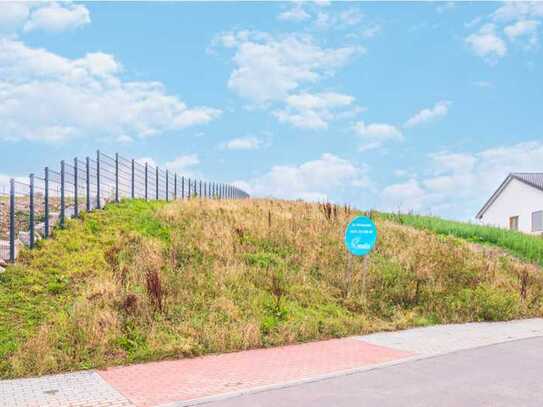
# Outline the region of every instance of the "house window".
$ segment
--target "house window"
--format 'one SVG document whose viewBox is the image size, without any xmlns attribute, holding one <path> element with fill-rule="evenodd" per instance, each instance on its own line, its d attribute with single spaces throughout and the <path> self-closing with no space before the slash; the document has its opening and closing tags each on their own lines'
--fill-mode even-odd
<svg viewBox="0 0 543 407">
<path fill-rule="evenodd" d="M 514 216 L 509 218 L 509 229 L 518 231 L 519 218 L 518 216 Z"/>
<path fill-rule="evenodd" d="M 539 232 L 543 231 L 543 210 L 541 210 L 532 213 L 532 232 Z"/>
</svg>

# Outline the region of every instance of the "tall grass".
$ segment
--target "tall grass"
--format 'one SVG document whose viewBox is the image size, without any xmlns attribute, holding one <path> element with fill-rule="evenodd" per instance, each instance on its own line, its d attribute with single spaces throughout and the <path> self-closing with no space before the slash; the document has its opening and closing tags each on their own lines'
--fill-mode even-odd
<svg viewBox="0 0 543 407">
<path fill-rule="evenodd" d="M 137 201 L 124 202 L 69 222 L 67 230 L 57 232 L 54 239 L 40 242 L 40 248 L 22 253 L 19 264 L 0 275 L 0 377 L 14 377 L 162 359 L 271 346 L 439 323 L 510 319 L 543 315 L 543 274 L 539 268 L 497 251 L 476 250 L 462 240 L 415 229 L 377 217 L 378 244 L 367 260 L 350 257 L 343 244 L 344 229 L 355 212 L 345 208 L 295 202 L 260 200 L 226 201 L 196 199 L 166 204 Z"/>
<path fill-rule="evenodd" d="M 382 213 L 378 215 L 384 219 L 415 227 L 419 229 L 431 231 L 439 234 L 458 237 L 475 243 L 488 244 L 496 246 L 506 250 L 513 255 L 521 259 L 538 264 L 543 266 L 543 237 L 530 235 L 515 231 L 512 231 L 500 228 L 446 220 L 437 217 L 405 214 L 390 214 Z"/>
</svg>

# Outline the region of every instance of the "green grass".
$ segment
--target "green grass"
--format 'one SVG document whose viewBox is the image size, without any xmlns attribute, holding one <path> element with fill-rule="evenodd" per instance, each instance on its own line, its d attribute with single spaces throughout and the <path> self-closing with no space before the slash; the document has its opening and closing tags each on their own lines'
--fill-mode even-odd
<svg viewBox="0 0 543 407">
<path fill-rule="evenodd" d="M 95 277 L 97 270 L 104 270 L 107 266 L 104 256 L 105 250 L 114 244 L 120 233 L 134 231 L 150 236 L 162 237 L 166 234 L 163 226 L 150 215 L 164 203 L 132 201 L 122 203 L 116 206 L 109 206 L 104 210 L 82 215 L 82 220 L 69 220 L 65 230 L 56 229 L 53 238 L 38 242 L 38 249 L 31 251 L 27 250 L 23 251 L 17 265 L 10 266 L 5 273 L 0 274 L 0 377 L 12 370 L 8 356 L 15 352 L 36 334 L 43 323 L 65 313 L 69 313 L 74 300 L 88 279 Z"/>
<path fill-rule="evenodd" d="M 543 237 L 530 235 L 519 232 L 493 227 L 459 222 L 428 216 L 400 214 L 401 215 L 380 213 L 379 217 L 402 224 L 412 226 L 422 230 L 426 230 L 443 235 L 452 236 L 467 240 L 474 243 L 486 244 L 499 247 L 507 251 L 518 258 L 543 266 Z"/>
<path fill-rule="evenodd" d="M 18 265 L 9 267 L 0 277 L 0 377 L 20 377 L 146 361 L 234 351 L 440 323 L 507 319 L 543 316 L 543 277 L 540 269 L 500 253 L 477 252 L 457 238 L 414 229 L 377 217 L 379 240 L 367 263 L 348 257 L 343 244 L 343 232 L 353 213 L 347 208 L 340 208 L 327 218 L 319 205 L 296 202 L 257 200 L 227 201 L 195 199 L 177 203 L 126 201 L 69 221 L 65 230 L 56 230 L 52 239 L 40 241 L 37 250 L 22 252 Z"/>
</svg>

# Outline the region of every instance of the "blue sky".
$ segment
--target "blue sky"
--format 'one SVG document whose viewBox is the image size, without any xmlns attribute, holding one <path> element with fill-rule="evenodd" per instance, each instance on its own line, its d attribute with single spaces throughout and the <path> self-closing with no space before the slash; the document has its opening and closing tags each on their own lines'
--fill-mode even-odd
<svg viewBox="0 0 543 407">
<path fill-rule="evenodd" d="M 543 171 L 543 87 L 541 42 L 543 3 L 356 3 L 352 2 L 180 3 L 4 3 L 0 3 L 0 183 L 74 156 L 86 157 L 97 149 L 149 161 L 187 175 L 236 184 L 255 196 L 346 202 L 358 207 L 430 213 L 450 218 L 470 219 L 509 171 Z"/>
</svg>

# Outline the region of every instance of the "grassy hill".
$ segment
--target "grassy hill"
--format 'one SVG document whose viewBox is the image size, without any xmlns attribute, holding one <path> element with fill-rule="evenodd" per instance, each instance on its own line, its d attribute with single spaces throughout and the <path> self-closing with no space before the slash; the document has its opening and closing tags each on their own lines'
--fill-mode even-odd
<svg viewBox="0 0 543 407">
<path fill-rule="evenodd" d="M 428 216 L 401 214 L 390 214 L 384 213 L 378 215 L 383 219 L 394 221 L 400 224 L 412 226 L 419 229 L 431 231 L 439 234 L 458 237 L 472 242 L 500 247 L 515 256 L 526 261 L 533 262 L 543 266 L 543 238 L 540 236 L 530 235 L 515 231 L 480 225 L 447 220 L 436 217 Z"/>
<path fill-rule="evenodd" d="M 347 207 L 326 211 L 321 205 L 296 202 L 257 200 L 229 201 L 203 201 L 196 199 L 176 203 L 127 201 L 68 222 L 66 230 L 57 230 L 53 239 L 39 242 L 39 249 L 22 253 L 19 263 L 0 275 L 0 376 L 6 378 L 106 366 L 133 362 L 231 351 L 437 323 L 511 319 L 543 315 L 543 278 L 539 267 L 484 246 L 478 247 L 459 238 L 414 228 L 377 215 L 378 243 L 365 266 L 361 258 L 349 258 L 343 246 L 343 230 L 353 214 Z"/>
</svg>

